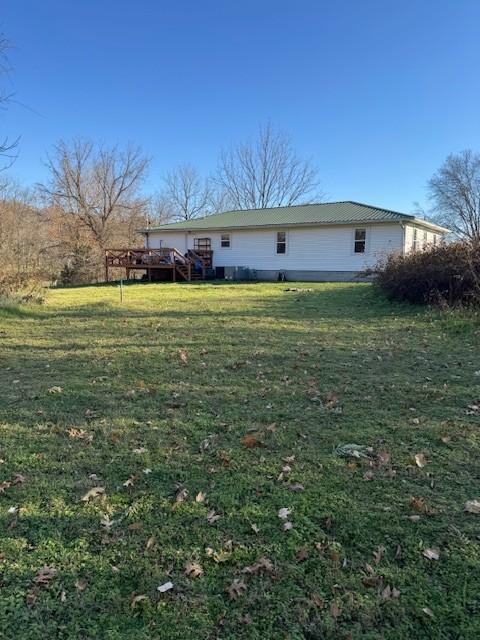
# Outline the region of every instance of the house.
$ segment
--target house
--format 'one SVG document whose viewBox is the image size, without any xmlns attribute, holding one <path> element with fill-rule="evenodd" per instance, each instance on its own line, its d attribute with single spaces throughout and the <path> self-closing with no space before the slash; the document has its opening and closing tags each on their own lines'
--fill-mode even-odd
<svg viewBox="0 0 480 640">
<path fill-rule="evenodd" d="M 143 229 L 147 254 L 147 263 L 140 262 L 131 268 L 144 268 L 152 266 L 148 276 L 158 279 L 158 275 L 173 263 L 173 280 L 177 276 L 189 280 L 195 275 L 198 279 L 215 270 L 216 277 L 250 276 L 262 280 L 347 281 L 357 278 L 359 273 L 375 264 L 379 258 L 393 252 L 407 253 L 440 243 L 449 230 L 433 223 L 410 215 L 351 201 L 250 210 L 230 211 L 201 218 Z"/>
</svg>

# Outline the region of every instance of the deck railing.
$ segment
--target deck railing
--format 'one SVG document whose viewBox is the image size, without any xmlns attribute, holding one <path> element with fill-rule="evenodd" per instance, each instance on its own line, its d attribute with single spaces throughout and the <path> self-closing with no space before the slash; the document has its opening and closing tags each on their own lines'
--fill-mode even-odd
<svg viewBox="0 0 480 640">
<path fill-rule="evenodd" d="M 105 270 L 106 280 L 109 281 L 109 268 L 126 268 L 128 277 L 131 269 L 145 269 L 150 280 L 151 270 L 160 269 L 169 269 L 176 270 L 186 279 L 190 280 L 192 274 L 200 263 L 201 267 L 202 278 L 206 278 L 206 269 L 212 266 L 212 252 L 196 251 L 188 250 L 185 256 L 175 248 L 164 247 L 160 248 L 144 248 L 110 249 L 105 250 Z"/>
</svg>

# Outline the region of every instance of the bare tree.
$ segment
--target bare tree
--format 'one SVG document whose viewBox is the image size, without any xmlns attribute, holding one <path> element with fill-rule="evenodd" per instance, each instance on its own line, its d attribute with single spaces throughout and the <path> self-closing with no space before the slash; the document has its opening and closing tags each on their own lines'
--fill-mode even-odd
<svg viewBox="0 0 480 640">
<path fill-rule="evenodd" d="M 202 179 L 197 170 L 191 164 L 184 164 L 179 166 L 173 171 L 167 174 L 164 180 L 165 184 L 165 188 L 163 193 L 165 201 L 169 204 L 175 218 L 179 220 L 187 220 L 203 216 L 209 213 L 209 206 L 211 202 L 212 190 L 208 179 Z"/>
<path fill-rule="evenodd" d="M 1 168 L 2 170 L 11 166 L 17 157 L 15 151 L 18 145 L 19 137 L 13 140 L 7 135 L 2 135 L 0 138 L 0 156 L 3 156 L 6 160 L 6 164 Z M 11 47 L 10 43 L 4 35 L 0 33 L 0 76 L 8 76 L 10 69 L 8 54 Z M 0 89 L 0 109 L 6 109 L 12 95 L 2 86 Z"/>
<path fill-rule="evenodd" d="M 50 180 L 48 184 L 39 186 L 41 192 L 47 199 L 50 205 L 57 207 L 66 215 L 75 216 L 90 233 L 97 246 L 103 250 L 112 237 L 114 222 L 124 222 L 133 217 L 137 217 L 140 210 L 145 211 L 146 201 L 140 195 L 139 190 L 144 178 L 149 162 L 138 147 L 130 145 L 125 149 L 98 147 L 91 141 L 78 139 L 70 143 L 61 140 L 56 146 L 53 156 L 48 157 L 46 165 L 50 171 Z"/>
<path fill-rule="evenodd" d="M 480 240 L 480 155 L 470 150 L 466 150 L 458 154 L 452 154 L 448 156 L 444 163 L 429 181 L 429 194 L 434 206 L 434 211 L 437 215 L 437 220 L 450 228 L 459 236 L 471 240 Z"/>
<path fill-rule="evenodd" d="M 317 171 L 310 161 L 300 159 L 294 150 L 289 136 L 268 124 L 261 127 L 255 140 L 239 144 L 221 152 L 216 180 L 218 187 L 225 195 L 232 208 L 239 209 L 261 208 L 290 205 L 312 201 L 314 197 L 317 201 L 323 197 L 314 193 L 318 186 Z"/>
</svg>

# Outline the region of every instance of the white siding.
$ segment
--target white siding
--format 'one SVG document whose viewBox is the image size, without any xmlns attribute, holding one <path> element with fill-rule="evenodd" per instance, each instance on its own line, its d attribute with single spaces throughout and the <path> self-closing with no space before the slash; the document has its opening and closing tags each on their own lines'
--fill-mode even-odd
<svg viewBox="0 0 480 640">
<path fill-rule="evenodd" d="M 419 224 L 409 224 L 405 226 L 405 253 L 407 253 L 414 250 L 414 244 L 415 230 L 417 234 L 417 249 L 421 250 L 435 244 L 435 237 L 436 235 L 438 245 L 442 240 L 445 235 L 437 231 L 437 233 Z"/>
<path fill-rule="evenodd" d="M 230 232 L 231 248 L 221 248 L 220 243 L 221 231 L 183 232 L 165 231 L 160 233 L 150 232 L 150 247 L 158 247 L 161 239 L 163 246 L 175 247 L 184 253 L 187 248 L 194 248 L 194 238 L 211 238 L 215 266 L 243 266 L 259 270 L 300 270 L 323 271 L 359 271 L 376 263 L 380 256 L 403 249 L 403 230 L 400 224 L 356 225 L 367 230 L 366 252 L 362 254 L 354 254 L 354 226 L 292 227 L 283 228 L 234 230 Z M 276 231 L 287 231 L 287 254 L 276 254 Z"/>
</svg>

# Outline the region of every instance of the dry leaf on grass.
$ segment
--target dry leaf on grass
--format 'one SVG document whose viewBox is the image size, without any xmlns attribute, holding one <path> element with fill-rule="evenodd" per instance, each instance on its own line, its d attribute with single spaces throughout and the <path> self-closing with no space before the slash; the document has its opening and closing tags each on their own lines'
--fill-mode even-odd
<svg viewBox="0 0 480 640">
<path fill-rule="evenodd" d="M 198 492 L 195 498 L 195 502 L 200 503 L 204 503 L 206 498 L 206 494 L 204 492 L 200 491 L 201 492 Z"/>
<path fill-rule="evenodd" d="M 188 362 L 188 352 L 186 349 L 182 348 L 178 350 L 178 353 L 181 361 L 185 364 L 189 363 Z"/>
<path fill-rule="evenodd" d="M 386 551 L 386 548 L 382 545 L 380 545 L 377 549 L 377 550 L 373 552 L 374 561 L 377 566 L 381 561 Z"/>
<path fill-rule="evenodd" d="M 53 579 L 57 572 L 54 567 L 45 566 L 40 569 L 35 577 L 34 576 L 33 582 L 37 585 L 48 587 L 52 579 Z"/>
<path fill-rule="evenodd" d="M 59 386 L 54 386 L 48 389 L 48 393 L 53 394 L 58 394 L 63 392 L 63 388 Z"/>
<path fill-rule="evenodd" d="M 283 527 L 282 527 L 284 531 L 289 531 L 293 529 L 293 524 L 289 521 L 287 521 L 283 523 Z"/>
<path fill-rule="evenodd" d="M 207 522 L 211 525 L 215 523 L 221 516 L 218 514 L 216 514 L 214 510 L 210 510 L 207 514 Z"/>
<path fill-rule="evenodd" d="M 466 502 L 464 507 L 464 511 L 469 513 L 480 514 L 480 500 L 471 500 Z"/>
<path fill-rule="evenodd" d="M 432 548 L 426 548 L 423 552 L 424 557 L 431 560 L 439 560 L 440 555 L 440 551 L 438 549 Z"/>
<path fill-rule="evenodd" d="M 101 495 L 105 494 L 105 488 L 103 487 L 94 487 L 88 491 L 81 499 L 81 501 L 86 502 L 91 501 L 89 500 L 93 499 L 98 496 Z"/>
<path fill-rule="evenodd" d="M 242 573 L 249 574 L 255 574 L 263 570 L 269 572 L 273 572 L 273 564 L 268 558 L 262 557 L 259 561 L 242 569 Z"/>
<path fill-rule="evenodd" d="M 339 604 L 335 601 L 332 601 L 330 608 L 330 613 L 334 619 L 337 619 L 341 614 L 341 608 Z"/>
<path fill-rule="evenodd" d="M 247 586 L 243 580 L 234 579 L 231 585 L 226 588 L 226 590 L 232 600 L 236 599 L 244 594 L 247 588 Z"/>
<path fill-rule="evenodd" d="M 257 534 L 259 533 L 260 529 L 255 523 L 251 523 L 250 525 L 252 530 Z"/>
<path fill-rule="evenodd" d="M 258 438 L 253 435 L 247 434 L 241 438 L 241 442 L 242 446 L 248 449 L 259 447 L 263 446 L 263 444 Z"/>
<path fill-rule="evenodd" d="M 155 545 L 156 544 L 156 540 L 155 536 L 152 536 L 148 538 L 145 549 L 148 550 L 152 549 Z"/>
<path fill-rule="evenodd" d="M 305 561 L 309 558 L 309 551 L 307 548 L 303 547 L 298 550 L 295 555 L 296 559 L 298 563 L 301 563 Z"/>
<path fill-rule="evenodd" d="M 431 618 L 434 618 L 434 614 L 432 610 L 428 607 L 424 607 L 423 609 L 422 607 L 422 612 L 426 615 Z"/>
<path fill-rule="evenodd" d="M 305 490 L 304 487 L 304 485 L 298 482 L 294 483 L 291 483 L 287 485 L 286 485 L 289 490 L 296 492 L 301 492 Z"/>
<path fill-rule="evenodd" d="M 136 595 L 132 596 L 131 603 L 131 608 L 134 609 L 138 603 L 144 601 L 149 600 L 148 596 L 147 596 L 143 594 L 139 595 Z"/>
<path fill-rule="evenodd" d="M 79 592 L 84 592 L 88 584 L 86 580 L 81 579 L 77 579 L 74 584 L 76 588 Z"/>
<path fill-rule="evenodd" d="M 174 587 L 173 583 L 170 581 L 167 582 L 162 584 L 158 586 L 157 589 L 161 594 L 170 590 Z"/>
<path fill-rule="evenodd" d="M 400 591 L 394 587 L 390 587 L 390 585 L 388 585 L 382 590 L 381 597 L 385 600 L 398 599 L 400 595 Z"/>
<path fill-rule="evenodd" d="M 188 577 L 193 579 L 196 578 L 202 577 L 204 573 L 203 569 L 199 563 L 191 562 L 190 562 L 185 565 L 185 575 Z"/>
<path fill-rule="evenodd" d="M 291 513 L 291 509 L 284 507 L 286 508 L 281 508 L 278 512 L 278 517 L 281 519 L 286 520 L 290 514 Z"/>
<path fill-rule="evenodd" d="M 421 468 L 425 467 L 427 463 L 427 460 L 425 454 L 421 453 L 417 453 L 414 457 L 415 458 L 415 462 L 418 467 Z"/>
<path fill-rule="evenodd" d="M 133 487 L 137 477 L 136 475 L 131 475 L 123 484 L 123 486 L 127 488 L 129 487 Z"/>
<path fill-rule="evenodd" d="M 184 487 L 179 487 L 175 496 L 175 502 L 178 503 L 185 501 L 188 495 L 188 490 Z"/>
</svg>

